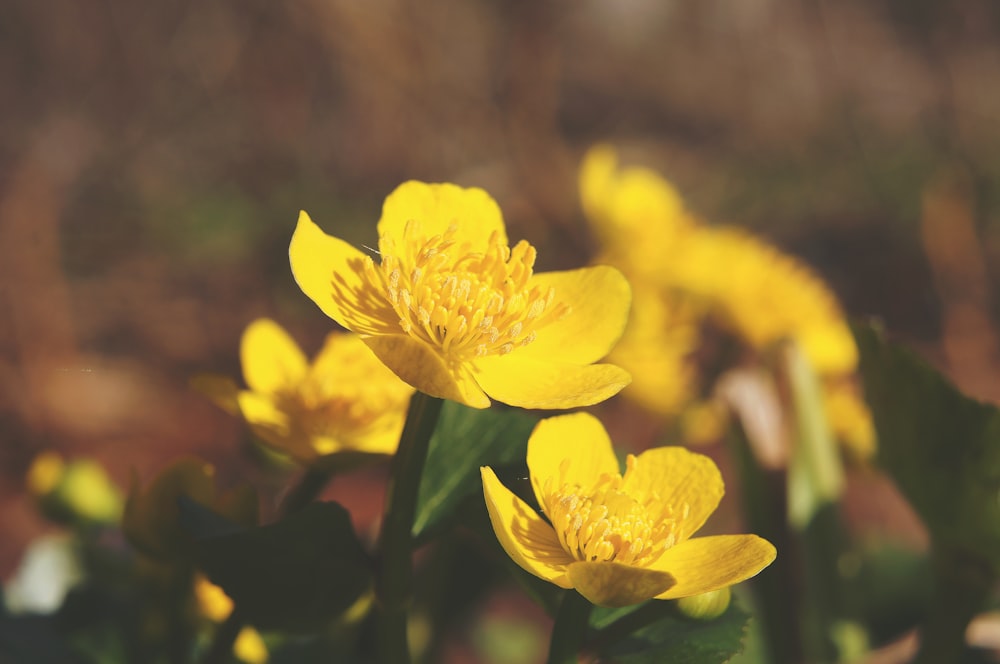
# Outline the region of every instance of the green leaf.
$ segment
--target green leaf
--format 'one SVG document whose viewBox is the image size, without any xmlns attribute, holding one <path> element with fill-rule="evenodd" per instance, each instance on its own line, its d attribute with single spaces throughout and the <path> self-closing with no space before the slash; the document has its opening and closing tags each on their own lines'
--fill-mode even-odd
<svg viewBox="0 0 1000 664">
<path fill-rule="evenodd" d="M 878 439 L 878 458 L 927 526 L 936 545 L 979 557 L 996 568 L 1000 565 L 1000 410 L 965 396 L 940 374 L 910 351 L 888 343 L 871 326 L 856 326 L 854 332 L 860 351 L 866 397 L 872 408 Z"/>
<path fill-rule="evenodd" d="M 413 537 L 427 536 L 455 513 L 463 498 L 475 493 L 482 494 L 480 468 L 485 465 L 494 466 L 525 461 L 527 440 L 539 418 L 517 411 L 494 408 L 485 410 L 469 408 L 453 402 L 446 402 L 430 444 L 426 465 L 419 492 L 417 510 L 412 530 Z"/>
<path fill-rule="evenodd" d="M 652 600 L 630 611 L 617 610 L 610 614 L 602 610 L 597 610 L 591 620 L 592 626 L 603 626 L 603 631 L 598 633 L 595 642 L 614 641 L 601 648 L 602 654 L 615 664 L 658 664 L 664 662 L 675 664 L 723 664 L 742 651 L 743 641 L 750 618 L 749 614 L 733 602 L 724 614 L 713 620 L 693 620 L 679 617 L 671 602 Z M 637 628 L 621 638 L 615 638 L 617 633 L 626 632 L 630 626 Z"/>
<path fill-rule="evenodd" d="M 306 631 L 318 629 L 343 612 L 371 588 L 372 576 L 369 560 L 352 527 L 348 512 L 340 505 L 329 502 L 312 504 L 274 524 L 199 540 L 197 544 L 197 560 L 207 575 L 231 597 L 243 619 L 261 629 L 279 629 Z"/>
</svg>

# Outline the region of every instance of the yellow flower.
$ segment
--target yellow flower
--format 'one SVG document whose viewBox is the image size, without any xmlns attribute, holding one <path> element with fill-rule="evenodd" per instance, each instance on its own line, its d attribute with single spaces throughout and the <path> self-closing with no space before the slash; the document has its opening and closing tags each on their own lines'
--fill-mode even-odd
<svg viewBox="0 0 1000 664">
<path fill-rule="evenodd" d="M 723 324 L 755 348 L 763 349 L 785 339 L 795 339 L 815 370 L 824 375 L 854 371 L 857 363 L 857 349 L 840 306 L 826 284 L 806 265 L 736 227 L 702 227 L 690 236 L 675 261 L 676 285 L 707 302 Z"/>
<path fill-rule="evenodd" d="M 108 476 L 102 465 L 93 459 L 78 459 L 67 462 L 58 453 L 49 451 L 38 454 L 30 466 L 26 480 L 27 488 L 38 500 L 39 506 L 46 515 L 58 521 L 86 521 L 102 523 L 116 522 L 122 514 L 123 500 L 120 490 Z"/>
<path fill-rule="evenodd" d="M 876 434 L 871 414 L 866 404 L 859 395 L 856 388 L 848 380 L 825 381 L 823 389 L 824 410 L 831 429 L 851 457 L 859 461 L 868 461 L 874 456 L 876 449 Z"/>
<path fill-rule="evenodd" d="M 240 353 L 247 390 L 239 390 L 236 396 L 239 412 L 259 437 L 276 450 L 289 455 L 301 463 L 313 464 L 343 451 L 388 454 L 395 452 L 404 421 L 408 402 L 413 390 L 385 367 L 355 334 L 331 333 L 311 365 L 295 342 L 284 329 L 270 319 L 258 319 L 249 325 L 243 334 Z M 229 399 L 221 390 L 214 398 L 223 408 Z"/>
<path fill-rule="evenodd" d="M 642 167 L 618 168 L 617 155 L 611 147 L 602 145 L 593 147 L 585 156 L 578 176 L 582 207 L 601 243 L 603 260 L 620 268 L 631 278 L 661 280 L 671 272 L 675 252 L 690 231 L 697 227 L 697 221 L 685 208 L 682 198 L 673 185 L 653 171 Z"/>
<path fill-rule="evenodd" d="M 626 472 L 622 475 L 608 435 L 598 420 L 584 412 L 550 418 L 539 423 L 528 442 L 527 460 L 532 486 L 544 518 L 502 485 L 489 467 L 482 468 L 484 493 L 493 528 L 504 550 L 526 571 L 563 588 L 574 588 L 594 604 L 613 607 L 631 605 L 651 598 L 674 599 L 710 592 L 752 577 L 776 558 L 773 545 L 755 535 L 730 535 L 690 538 L 715 510 L 725 490 L 719 470 L 709 458 L 678 447 L 659 447 L 627 458 Z"/>
<path fill-rule="evenodd" d="M 226 620 L 232 612 L 234 604 L 222 588 L 214 584 L 203 575 L 199 574 L 195 576 L 194 595 L 200 613 L 214 623 L 220 623 Z M 269 653 L 265 643 L 257 630 L 250 626 L 244 626 L 237 635 L 233 645 L 233 653 L 239 660 L 248 664 L 263 664 L 269 660 Z"/>
<path fill-rule="evenodd" d="M 619 392 L 631 380 L 627 372 L 611 364 L 592 364 L 607 354 L 624 330 L 630 299 L 629 284 L 616 269 L 603 266 L 560 272 L 534 274 L 535 249 L 523 240 L 510 249 L 501 212 L 492 198 L 482 189 L 408 181 L 387 197 L 378 226 L 380 263 L 340 239 L 325 234 L 302 211 L 290 247 L 291 271 L 302 290 L 333 320 L 356 333 L 395 374 L 424 393 L 479 408 L 489 407 L 490 397 L 512 405 L 530 408 L 569 408 L 599 402 Z"/>
<path fill-rule="evenodd" d="M 633 287 L 633 304 L 627 328 L 621 340 L 607 359 L 631 372 L 633 381 L 626 389 L 624 394 L 652 412 L 667 416 L 677 415 L 689 404 L 697 393 L 698 381 L 696 367 L 691 358 L 696 352 L 700 343 L 699 326 L 700 311 L 688 300 L 638 281 Z"/>
</svg>

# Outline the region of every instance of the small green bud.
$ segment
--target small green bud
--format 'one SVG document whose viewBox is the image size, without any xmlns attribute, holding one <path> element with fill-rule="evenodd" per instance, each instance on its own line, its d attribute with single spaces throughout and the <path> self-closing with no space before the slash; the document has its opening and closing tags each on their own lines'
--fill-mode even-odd
<svg viewBox="0 0 1000 664">
<path fill-rule="evenodd" d="M 696 620 L 712 620 L 722 615 L 727 609 L 730 603 L 731 595 L 729 586 L 721 589 L 697 595 L 681 598 L 676 601 L 677 608 L 686 617 Z"/>
</svg>

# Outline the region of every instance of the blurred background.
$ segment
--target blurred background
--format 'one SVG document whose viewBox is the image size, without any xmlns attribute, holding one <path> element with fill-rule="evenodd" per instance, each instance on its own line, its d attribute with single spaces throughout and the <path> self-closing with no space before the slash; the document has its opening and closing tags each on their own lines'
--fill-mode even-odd
<svg viewBox="0 0 1000 664">
<path fill-rule="evenodd" d="M 370 0 L 95 2 L 6 0 L 0 8 L 0 347 L 0 572 L 8 576 L 27 541 L 49 528 L 24 496 L 24 476 L 31 459 L 43 449 L 97 456 L 124 487 L 133 469 L 145 478 L 167 459 L 193 451 L 217 463 L 225 483 L 253 471 L 240 451 L 241 425 L 187 387 L 190 376 L 207 370 L 239 377 L 238 336 L 254 317 L 276 318 L 313 354 L 331 325 L 291 280 L 286 249 L 299 209 L 306 209 L 327 232 L 373 247 L 381 200 L 408 178 L 482 186 L 499 201 L 512 237 L 538 245 L 541 270 L 585 265 L 596 249 L 578 204 L 577 173 L 582 153 L 597 141 L 614 144 L 626 163 L 648 165 L 674 182 L 692 208 L 709 220 L 743 225 L 812 265 L 827 280 L 851 316 L 879 316 L 891 333 L 920 349 L 970 394 L 1000 401 L 996 328 L 1000 209 L 1000 5 L 992 0 L 722 0 L 430 1 Z M 363 492 L 364 479 L 342 485 L 345 499 L 378 514 L 379 491 Z"/>
</svg>

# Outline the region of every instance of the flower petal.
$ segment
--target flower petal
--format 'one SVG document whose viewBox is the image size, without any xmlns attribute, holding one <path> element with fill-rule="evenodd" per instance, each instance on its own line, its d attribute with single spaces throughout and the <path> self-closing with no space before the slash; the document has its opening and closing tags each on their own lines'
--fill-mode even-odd
<svg viewBox="0 0 1000 664">
<path fill-rule="evenodd" d="M 242 334 L 240 351 L 244 380 L 250 389 L 261 393 L 270 394 L 295 386 L 303 379 L 308 369 L 307 359 L 297 344 L 285 330 L 273 320 L 263 318 L 253 321 Z"/>
<path fill-rule="evenodd" d="M 325 233 L 302 210 L 289 247 L 289 259 L 294 278 L 301 289 L 328 316 L 344 327 L 360 334 L 399 333 L 398 318 L 384 294 L 371 287 L 362 276 L 367 257 L 349 244 Z"/>
<path fill-rule="evenodd" d="M 631 381 L 631 376 L 624 370 L 611 364 L 580 365 L 522 356 L 516 351 L 506 355 L 481 357 L 474 361 L 475 377 L 483 391 L 492 398 L 507 404 L 524 408 L 555 409 L 568 409 L 599 403 L 618 393 Z"/>
<path fill-rule="evenodd" d="M 494 531 L 501 545 L 514 562 L 533 575 L 564 588 L 572 587 L 565 571 L 567 566 L 575 561 L 562 547 L 552 527 L 525 503 L 502 484 L 490 467 L 482 467 L 481 472 L 485 501 Z"/>
<path fill-rule="evenodd" d="M 470 242 L 473 250 L 481 251 L 486 248 L 491 233 L 497 231 L 503 244 L 507 242 L 505 228 L 501 212 L 497 204 L 487 192 L 478 188 L 463 188 L 450 183 L 432 184 L 415 181 L 408 181 L 398 186 L 385 200 L 378 226 L 379 235 L 390 238 L 398 245 L 402 243 L 404 229 L 408 221 L 414 220 L 420 223 L 421 234 L 426 237 L 443 234 L 453 225 L 458 225 L 457 240 Z"/>
<path fill-rule="evenodd" d="M 639 603 L 657 596 L 672 586 L 675 581 L 670 573 L 658 570 L 630 566 L 614 562 L 577 561 L 570 565 L 568 570 L 569 578 L 576 590 L 594 604 L 607 607 L 621 607 Z"/>
<path fill-rule="evenodd" d="M 575 270 L 535 274 L 530 285 L 554 288 L 555 300 L 571 306 L 571 312 L 562 319 L 551 323 L 540 329 L 534 341 L 518 351 L 520 355 L 585 364 L 592 363 L 606 356 L 624 332 L 631 301 L 631 290 L 628 281 L 616 268 L 608 266 L 597 266 Z"/>
<path fill-rule="evenodd" d="M 206 373 L 193 376 L 189 382 L 190 388 L 205 396 L 230 415 L 239 416 L 238 394 L 240 389 L 236 382 L 231 377 Z"/>
<path fill-rule="evenodd" d="M 564 482 L 589 487 L 604 473 L 618 475 L 620 468 L 609 437 L 600 421 L 590 414 L 581 412 L 544 419 L 537 424 L 530 437 L 527 446 L 527 464 L 536 498 L 545 511 L 549 511 L 543 487 L 548 479 L 553 478 L 559 484 Z"/>
<path fill-rule="evenodd" d="M 288 436 L 290 425 L 288 415 L 280 409 L 269 396 L 255 392 L 243 390 L 238 395 L 238 401 L 243 418 L 251 425 L 264 427 L 279 433 L 283 436 Z"/>
<path fill-rule="evenodd" d="M 388 335 L 364 338 L 365 342 L 382 362 L 405 382 L 417 389 L 431 396 L 452 400 L 476 408 L 488 408 L 491 402 L 477 384 L 475 380 L 460 368 L 451 371 L 438 354 L 424 342 L 405 335 Z"/>
<path fill-rule="evenodd" d="M 678 511 L 687 506 L 688 514 L 678 525 L 677 536 L 680 541 L 686 539 L 699 529 L 716 509 L 724 493 L 724 483 L 719 469 L 710 458 L 677 446 L 668 446 L 646 450 L 631 462 L 624 476 L 622 490 L 640 502 L 644 502 L 656 494 L 660 503 L 672 506 Z"/>
<path fill-rule="evenodd" d="M 673 574 L 677 584 L 657 595 L 656 599 L 674 599 L 708 592 L 735 584 L 754 576 L 772 562 L 776 556 L 776 548 L 767 541 L 754 535 L 720 535 L 686 540 L 667 550 L 649 567 Z"/>
</svg>

